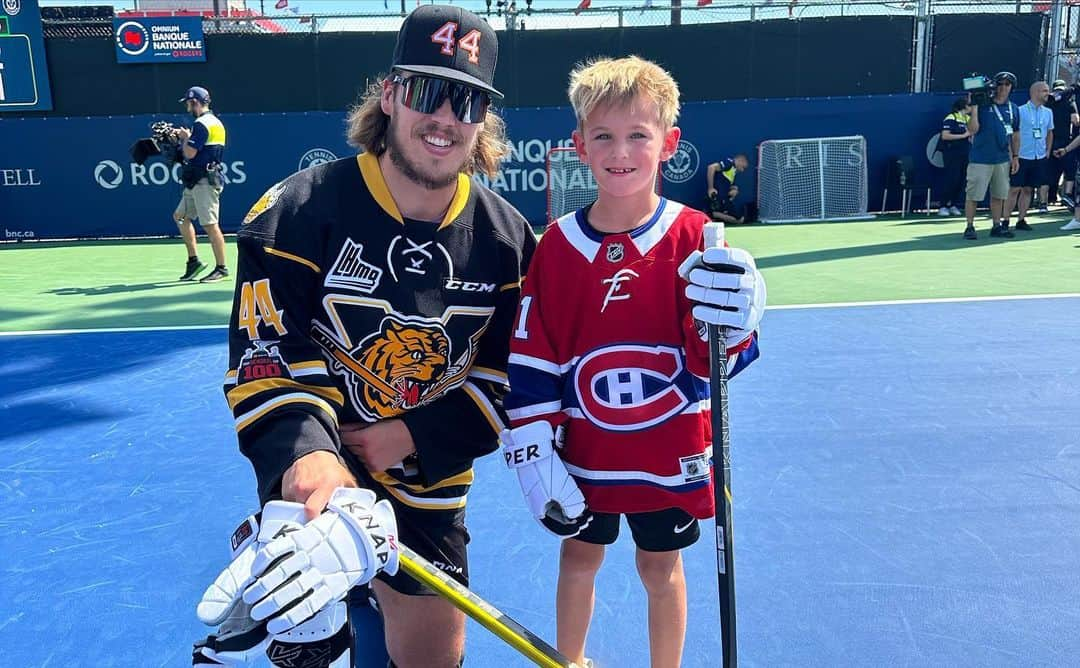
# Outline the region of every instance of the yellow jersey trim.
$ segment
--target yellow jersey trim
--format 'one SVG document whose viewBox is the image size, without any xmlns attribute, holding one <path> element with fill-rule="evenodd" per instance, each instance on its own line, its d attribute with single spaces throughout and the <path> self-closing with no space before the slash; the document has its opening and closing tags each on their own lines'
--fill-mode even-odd
<svg viewBox="0 0 1080 668">
<path fill-rule="evenodd" d="M 357 162 L 363 179 L 373 197 L 382 209 L 394 219 L 403 224 L 404 219 L 394 200 L 384 179 L 376 155 L 369 153 L 363 153 L 357 156 Z M 466 174 L 458 174 L 457 188 L 445 215 L 438 229 L 442 229 L 448 226 L 461 214 L 468 200 L 471 190 L 471 180 Z"/>
<path fill-rule="evenodd" d="M 263 250 L 268 254 L 296 262 L 308 267 L 317 273 L 321 273 L 320 267 L 308 260 L 299 256 L 280 250 L 268 247 L 263 247 Z"/>
<path fill-rule="evenodd" d="M 320 396 L 333 402 L 339 406 L 344 406 L 344 398 L 340 391 L 335 388 L 303 384 L 294 380 L 285 378 L 268 378 L 240 384 L 226 393 L 227 400 L 232 411 L 241 402 L 261 392 L 270 390 L 287 388 Z"/>
</svg>

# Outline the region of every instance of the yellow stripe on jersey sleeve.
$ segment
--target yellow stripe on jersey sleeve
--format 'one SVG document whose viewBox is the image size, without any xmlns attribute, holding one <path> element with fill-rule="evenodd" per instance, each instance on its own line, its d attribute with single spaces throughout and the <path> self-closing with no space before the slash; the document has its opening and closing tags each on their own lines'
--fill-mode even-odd
<svg viewBox="0 0 1080 668">
<path fill-rule="evenodd" d="M 269 247 L 264 246 L 263 249 L 265 253 L 301 264 L 311 269 L 316 273 L 321 273 L 321 269 L 313 262 L 297 255 Z"/>
<path fill-rule="evenodd" d="M 225 394 L 231 410 L 235 410 L 236 406 L 243 401 L 259 393 L 275 389 L 292 389 L 301 392 L 308 392 L 325 398 L 340 406 L 344 406 L 344 398 L 340 391 L 335 388 L 305 384 L 291 379 L 283 378 L 268 378 L 240 384 Z"/>
<path fill-rule="evenodd" d="M 276 397 L 241 415 L 236 417 L 236 432 L 241 431 L 274 409 L 291 404 L 306 404 L 314 406 L 325 412 L 331 419 L 336 428 L 338 421 L 336 412 L 332 406 L 321 398 L 306 393 L 293 393 Z"/>
<path fill-rule="evenodd" d="M 455 486 L 466 486 L 471 485 L 474 480 L 474 472 L 471 467 L 469 470 L 442 480 L 429 487 L 402 482 L 383 472 L 371 472 L 370 474 L 374 480 L 386 487 L 396 487 L 405 488 L 413 492 L 422 493 L 430 492 L 439 489 Z"/>
<path fill-rule="evenodd" d="M 386 486 L 385 489 L 402 503 L 411 507 L 426 510 L 452 510 L 464 508 L 466 504 L 466 495 L 462 495 L 457 497 L 443 498 L 430 498 L 413 496 L 402 489 Z"/>
</svg>

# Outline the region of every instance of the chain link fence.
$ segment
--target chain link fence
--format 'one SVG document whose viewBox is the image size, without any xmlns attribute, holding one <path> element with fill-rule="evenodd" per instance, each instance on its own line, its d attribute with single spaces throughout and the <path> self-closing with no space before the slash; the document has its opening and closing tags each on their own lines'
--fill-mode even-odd
<svg viewBox="0 0 1080 668">
<path fill-rule="evenodd" d="M 641 6 L 605 5 L 599 0 L 586 9 L 542 7 L 540 0 L 527 7 L 524 0 L 493 3 L 489 11 L 480 11 L 496 30 L 561 30 L 587 28 L 620 28 L 747 21 L 796 20 L 836 17 L 880 16 L 912 17 L 933 14 L 1004 13 L 1012 14 L 1049 12 L 1052 2 L 1022 2 L 1015 0 L 912 0 L 893 2 L 877 0 L 717 0 L 705 6 L 697 6 L 697 0 L 667 1 L 641 2 Z M 369 3 L 373 10 L 363 13 L 333 13 L 312 15 L 281 13 L 263 16 L 251 8 L 230 11 L 230 16 L 204 18 L 204 30 L 209 33 L 258 33 L 267 34 L 398 31 L 403 19 L 400 3 L 392 0 L 380 7 L 379 3 Z M 50 37 L 88 37 L 111 36 L 111 16 L 87 16 L 84 8 L 79 8 L 84 15 L 75 16 L 54 7 L 42 9 L 46 35 Z M 1069 45 L 1080 43 L 1080 7 L 1069 4 Z M 410 8 L 416 4 L 410 0 L 405 4 Z"/>
</svg>

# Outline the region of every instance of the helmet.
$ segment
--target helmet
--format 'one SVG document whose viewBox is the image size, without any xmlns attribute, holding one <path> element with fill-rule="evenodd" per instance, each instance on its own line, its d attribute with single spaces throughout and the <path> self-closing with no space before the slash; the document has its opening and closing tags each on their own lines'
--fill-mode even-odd
<svg viewBox="0 0 1080 668">
<path fill-rule="evenodd" d="M 998 84 L 1004 81 L 1009 82 L 1014 88 L 1017 83 L 1017 77 L 1012 73 L 1007 71 L 1003 71 L 998 73 L 994 76 L 994 83 Z"/>
</svg>

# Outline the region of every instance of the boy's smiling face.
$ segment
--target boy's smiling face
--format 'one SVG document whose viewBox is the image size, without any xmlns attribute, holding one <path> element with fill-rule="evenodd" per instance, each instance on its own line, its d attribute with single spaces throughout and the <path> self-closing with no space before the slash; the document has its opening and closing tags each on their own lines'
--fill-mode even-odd
<svg viewBox="0 0 1080 668">
<path fill-rule="evenodd" d="M 666 129 L 661 126 L 657 104 L 640 97 L 627 104 L 609 103 L 598 105 L 573 134 L 574 143 L 581 160 L 589 165 L 601 193 L 608 196 L 621 197 L 654 190 L 658 164 L 671 158 L 678 146 L 680 131 L 677 127 Z"/>
</svg>

